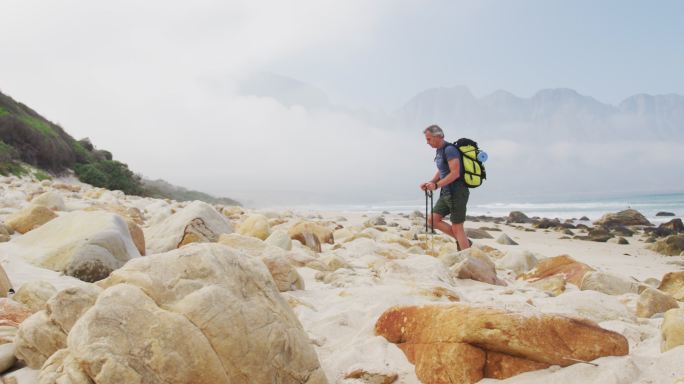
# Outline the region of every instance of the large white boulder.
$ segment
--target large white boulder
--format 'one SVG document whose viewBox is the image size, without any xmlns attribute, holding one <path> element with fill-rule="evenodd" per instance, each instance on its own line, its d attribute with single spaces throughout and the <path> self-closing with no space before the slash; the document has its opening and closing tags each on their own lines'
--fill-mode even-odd
<svg viewBox="0 0 684 384">
<path fill-rule="evenodd" d="M 43 206 L 50 209 L 54 211 L 63 211 L 66 209 L 65 205 L 64 200 L 59 192 L 55 191 L 49 191 L 44 193 L 33 198 L 30 202 L 34 205 L 38 205 Z"/>
<path fill-rule="evenodd" d="M 10 253 L 21 256 L 25 260 L 37 266 L 73 276 L 85 281 L 93 282 L 108 276 L 111 271 L 120 267 L 132 258 L 141 256 L 131 237 L 127 224 L 120 216 L 105 212 L 92 212 L 76 211 L 63 214 L 38 228 L 11 240 L 6 246 Z"/>
<path fill-rule="evenodd" d="M 534 268 L 538 263 L 537 257 L 530 251 L 525 250 L 521 252 L 509 252 L 496 263 L 497 268 L 511 270 L 517 275 L 527 272 Z"/>
<path fill-rule="evenodd" d="M 233 233 L 233 227 L 229 220 L 210 205 L 200 201 L 194 201 L 174 214 L 144 230 L 147 252 L 149 254 L 160 253 L 175 249 L 187 244 L 195 242 L 216 242 L 220 234 Z"/>
<path fill-rule="evenodd" d="M 233 233 L 220 235 L 218 242 L 262 261 L 270 271 L 276 285 L 280 291 L 287 291 L 300 289 L 304 289 L 304 281 L 295 268 L 288 260 L 287 255 L 289 253 L 278 247 L 266 243 L 258 238 Z"/>
<path fill-rule="evenodd" d="M 36 369 L 40 368 L 50 356 L 59 350 L 66 347 L 67 336 L 75 323 L 93 304 L 102 290 L 95 285 L 89 284 L 78 287 L 68 288 L 57 293 L 47 301 L 45 308 L 33 314 L 20 325 L 15 340 L 17 356 L 24 361 L 30 367 Z"/>
<path fill-rule="evenodd" d="M 289 236 L 287 232 L 283 230 L 275 230 L 266 238 L 265 243 L 271 245 L 276 246 L 284 250 L 288 251 L 292 249 L 292 241 Z"/>
<path fill-rule="evenodd" d="M 270 228 L 268 220 L 266 216 L 259 214 L 252 214 L 243 221 L 238 226 L 237 232 L 242 235 L 249 236 L 257 238 L 261 240 L 266 240 L 270 234 Z"/>
<path fill-rule="evenodd" d="M 52 355 L 42 368 L 39 383 L 78 382 L 117 383 L 255 383 L 298 383 L 315 384 L 327 382 L 315 352 L 296 316 L 279 293 L 266 267 L 259 261 L 219 244 L 192 244 L 176 250 L 133 260 L 98 284 L 106 289 L 99 295 L 96 303 L 75 323 L 67 339 L 67 348 Z"/>
</svg>

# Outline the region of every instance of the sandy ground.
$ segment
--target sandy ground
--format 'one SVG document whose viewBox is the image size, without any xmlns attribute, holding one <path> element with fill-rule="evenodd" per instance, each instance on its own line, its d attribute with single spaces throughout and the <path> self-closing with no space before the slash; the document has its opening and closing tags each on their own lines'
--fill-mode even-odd
<svg viewBox="0 0 684 384">
<path fill-rule="evenodd" d="M 394 241 L 404 233 L 420 227 L 421 219 L 412 220 L 400 214 L 383 214 L 388 225 L 383 231 L 363 225 L 373 215 L 359 212 L 325 211 L 296 211 L 292 212 L 261 212 L 271 216 L 288 218 L 283 229 L 296 220 L 305 219 L 343 227 L 353 233 L 367 235 L 352 241 L 340 237 L 335 244 L 324 244 L 322 253 L 315 256 L 322 260 L 336 259 L 343 267 L 327 272 L 305 267 L 297 268 L 307 288 L 283 293 L 311 339 L 330 383 L 370 383 L 359 379 L 344 378 L 352 371 L 360 369 L 378 377 L 397 375 L 397 383 L 419 383 L 413 368 L 399 348 L 374 333 L 375 320 L 392 305 L 433 304 L 449 304 L 454 300 L 476 306 L 491 306 L 510 310 L 537 313 L 558 313 L 584 317 L 598 322 L 602 327 L 619 332 L 629 340 L 630 354 L 623 357 L 604 357 L 593 362 L 597 365 L 579 363 L 565 368 L 555 367 L 522 374 L 503 381 L 509 383 L 684 383 L 684 347 L 677 347 L 665 353 L 660 352 L 660 326 L 663 315 L 655 315 L 652 319 L 637 318 L 635 314 L 637 294 L 609 295 L 594 291 L 582 291 L 570 284 L 564 294 L 554 297 L 518 279 L 512 271 L 500 268 L 497 273 L 508 285 L 500 286 L 450 277 L 448 270 L 438 258 L 406 249 Z M 684 258 L 663 256 L 647 249 L 640 235 L 626 238 L 631 244 L 622 245 L 561 238 L 562 232 L 541 230 L 529 231 L 507 225 L 488 222 L 466 222 L 466 228 L 490 227 L 502 230 L 489 232 L 495 238 L 474 240 L 475 246 L 491 246 L 503 255 L 528 251 L 541 258 L 566 254 L 601 271 L 641 281 L 651 278 L 660 279 L 667 272 L 683 270 Z M 81 283 L 54 272 L 38 268 L 4 253 L 0 245 L 0 261 L 16 287 L 30 280 L 47 280 L 59 288 Z M 151 217 L 159 202 L 123 198 L 117 203 L 142 208 Z M 20 384 L 36 382 L 37 371 L 24 368 L 4 376 L 15 377 Z M 452 239 L 436 234 L 431 240 L 437 251 Z M 502 245 L 495 240 L 503 232 L 519 245 Z M 67 199 L 67 205 L 73 209 L 88 205 L 77 197 Z M 0 207 L 0 220 L 20 208 L 6 205 Z M 20 201 L 9 188 L 4 188 L 5 200 Z M 432 293 L 437 286 L 450 294 L 438 296 Z M 499 381 L 485 378 L 484 384 Z"/>
</svg>

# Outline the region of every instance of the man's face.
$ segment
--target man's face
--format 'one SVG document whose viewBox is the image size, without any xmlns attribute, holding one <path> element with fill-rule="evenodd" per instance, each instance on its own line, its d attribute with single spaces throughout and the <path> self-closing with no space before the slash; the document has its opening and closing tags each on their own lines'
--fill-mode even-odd
<svg viewBox="0 0 684 384">
<path fill-rule="evenodd" d="M 436 149 L 441 147 L 443 143 L 443 138 L 438 136 L 432 136 L 429 132 L 425 132 L 425 136 L 427 144 L 433 148 L 437 148 Z"/>
</svg>

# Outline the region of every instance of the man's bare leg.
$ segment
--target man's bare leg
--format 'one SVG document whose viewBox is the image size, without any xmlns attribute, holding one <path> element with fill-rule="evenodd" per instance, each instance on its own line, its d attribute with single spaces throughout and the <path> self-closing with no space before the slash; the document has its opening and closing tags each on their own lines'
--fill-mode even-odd
<svg viewBox="0 0 684 384">
<path fill-rule="evenodd" d="M 459 247 L 461 251 L 470 248 L 470 242 L 467 237 L 464 230 L 464 223 L 458 224 L 452 224 L 451 226 L 452 236 L 454 236 L 458 243 Z"/>
<path fill-rule="evenodd" d="M 433 212 L 432 216 L 429 221 L 431 226 L 453 237 L 454 237 L 454 235 L 452 231 L 452 226 L 446 223 L 442 220 L 443 216 Z"/>
</svg>

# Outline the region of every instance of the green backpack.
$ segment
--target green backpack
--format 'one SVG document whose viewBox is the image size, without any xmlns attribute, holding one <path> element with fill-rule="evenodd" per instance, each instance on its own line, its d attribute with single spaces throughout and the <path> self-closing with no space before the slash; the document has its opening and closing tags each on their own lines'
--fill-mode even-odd
<svg viewBox="0 0 684 384">
<path fill-rule="evenodd" d="M 487 157 L 486 153 L 480 150 L 477 143 L 470 139 L 462 138 L 453 143 L 447 143 L 447 145 L 453 145 L 459 150 L 461 167 L 461 178 L 466 186 L 470 188 L 475 188 L 481 186 L 483 181 L 486 179 L 486 173 L 483 161 L 486 161 Z M 443 157 L 445 163 L 447 158 Z"/>
</svg>

